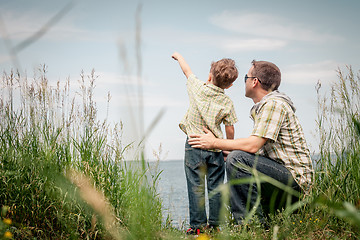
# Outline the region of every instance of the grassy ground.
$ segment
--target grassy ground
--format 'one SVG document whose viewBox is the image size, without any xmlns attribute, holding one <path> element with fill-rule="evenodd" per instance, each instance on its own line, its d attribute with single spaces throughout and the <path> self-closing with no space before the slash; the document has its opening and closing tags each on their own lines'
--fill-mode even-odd
<svg viewBox="0 0 360 240">
<path fill-rule="evenodd" d="M 133 146 L 123 146 L 121 139 L 122 123 L 112 126 L 105 121 L 98 121 L 96 104 L 93 100 L 95 74 L 81 74 L 79 95 L 72 95 L 69 82 L 63 86 L 50 87 L 46 74 L 46 67 L 42 66 L 32 79 L 25 78 L 16 73 L 4 73 L 1 81 L 0 110 L 0 204 L 1 211 L 0 234 L 3 238 L 30 239 L 191 239 L 195 237 L 185 236 L 184 229 L 173 228 L 171 224 L 162 222 L 161 200 L 156 190 L 156 184 L 160 173 L 156 169 L 152 169 L 140 155 L 136 166 L 127 164 L 124 158 L 124 153 Z M 231 217 L 227 217 L 220 233 L 209 233 L 197 237 L 199 239 L 359 239 L 360 215 L 360 173 L 359 169 L 360 153 L 360 94 L 359 77 L 349 68 L 346 74 L 339 71 L 338 82 L 333 85 L 330 97 L 322 94 L 318 85 L 319 102 L 317 123 L 320 142 L 320 157 L 316 163 L 316 176 L 314 186 L 310 195 L 303 199 L 296 212 L 284 211 L 272 216 L 267 231 L 254 221 L 245 226 L 235 226 L 231 224 Z"/>
</svg>

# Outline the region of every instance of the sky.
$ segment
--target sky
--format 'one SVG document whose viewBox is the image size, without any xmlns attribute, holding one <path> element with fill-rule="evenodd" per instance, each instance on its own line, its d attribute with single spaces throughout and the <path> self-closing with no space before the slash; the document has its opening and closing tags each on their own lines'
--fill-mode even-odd
<svg viewBox="0 0 360 240">
<path fill-rule="evenodd" d="M 245 97 L 244 75 L 248 72 L 253 59 L 274 62 L 282 71 L 282 82 L 279 90 L 285 93 L 293 100 L 311 152 L 317 152 L 318 140 L 316 131 L 317 97 L 315 87 L 320 80 L 325 89 L 337 80 L 337 69 L 345 71 L 350 64 L 357 73 L 359 69 L 360 43 L 359 16 L 360 0 L 336 1 L 332 0 L 302 1 L 259 0 L 249 1 L 232 0 L 212 1 L 180 1 L 160 0 L 134 1 L 114 0 L 100 1 L 90 0 L 64 1 L 34 0 L 0 0 L 0 70 L 7 72 L 17 68 L 30 78 L 41 64 L 46 64 L 48 68 L 47 75 L 51 83 L 70 81 L 76 85 L 82 71 L 88 75 L 94 69 L 97 76 L 95 94 L 99 119 L 107 118 L 110 123 L 124 122 L 123 139 L 125 144 L 139 139 L 146 134 L 146 159 L 177 160 L 183 159 L 186 135 L 177 127 L 189 105 L 185 84 L 186 80 L 177 62 L 170 57 L 175 50 L 182 54 L 197 77 L 202 80 L 207 80 L 211 62 L 227 57 L 234 59 L 239 71 L 239 77 L 231 88 L 224 92 L 232 98 L 239 121 L 235 125 L 235 138 L 249 137 L 253 124 L 249 117 L 249 110 L 253 104 L 252 100 Z M 33 41 L 23 42 L 50 23 L 50 28 Z M 110 91 L 111 100 L 107 109 L 107 96 Z"/>
</svg>

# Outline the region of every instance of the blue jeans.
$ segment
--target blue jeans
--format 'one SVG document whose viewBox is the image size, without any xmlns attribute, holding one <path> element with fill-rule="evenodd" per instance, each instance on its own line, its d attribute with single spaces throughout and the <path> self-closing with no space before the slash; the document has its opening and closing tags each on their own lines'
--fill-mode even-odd
<svg viewBox="0 0 360 240">
<path fill-rule="evenodd" d="M 285 207 L 288 195 L 286 192 L 267 182 L 262 182 L 260 191 L 259 190 L 256 183 L 250 184 L 230 184 L 230 201 L 232 213 L 236 221 L 240 224 L 254 206 L 259 192 L 261 193 L 260 200 L 261 198 L 260 206 L 255 210 L 260 222 L 266 224 L 266 217 L 269 213 L 273 213 L 278 209 Z M 302 190 L 294 180 L 288 169 L 283 165 L 269 158 L 241 151 L 233 151 L 228 156 L 226 169 L 228 182 L 238 179 L 252 177 L 253 174 L 238 165 L 242 164 L 251 168 L 255 168 L 260 172 L 286 185 L 290 186 L 295 190 L 299 192 Z M 298 198 L 294 196 L 290 196 L 291 201 L 292 203 L 298 200 Z"/>
<path fill-rule="evenodd" d="M 211 197 L 209 197 L 209 219 L 207 222 L 207 218 L 205 206 L 205 181 L 206 179 L 208 194 L 220 185 L 224 183 L 225 165 L 222 152 L 214 152 L 193 148 L 186 141 L 185 148 L 185 158 L 184 165 L 187 182 L 187 184 L 189 203 L 190 227 L 193 228 L 199 228 L 204 227 L 208 224 L 215 227 L 219 225 L 219 217 L 221 206 L 221 194 L 218 193 Z"/>
</svg>

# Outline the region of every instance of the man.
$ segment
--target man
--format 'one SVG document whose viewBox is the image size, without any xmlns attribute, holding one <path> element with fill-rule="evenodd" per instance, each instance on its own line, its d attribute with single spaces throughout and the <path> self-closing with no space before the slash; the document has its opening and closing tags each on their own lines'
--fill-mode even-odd
<svg viewBox="0 0 360 240">
<path fill-rule="evenodd" d="M 245 184 L 231 184 L 233 180 L 252 177 L 251 169 L 254 169 L 299 192 L 307 192 L 310 188 L 313 176 L 313 169 L 309 151 L 304 136 L 302 128 L 295 114 L 295 108 L 289 97 L 278 91 L 281 80 L 281 73 L 278 67 L 270 62 L 253 60 L 251 67 L 245 77 L 245 96 L 252 99 L 255 104 L 249 113 L 254 122 L 254 127 L 250 137 L 232 140 L 216 138 L 211 132 L 204 128 L 205 134 L 190 135 L 189 144 L 196 148 L 209 149 L 213 148 L 232 151 L 227 158 L 227 176 L 230 183 L 230 201 L 232 211 L 235 219 L 240 225 L 255 204 L 259 193 L 261 193 L 261 204 L 256 210 L 260 221 L 264 222 L 264 212 L 268 213 L 276 208 L 283 207 L 287 197 L 284 188 L 278 187 L 268 182 L 262 183 L 259 190 L 257 183 Z"/>
</svg>

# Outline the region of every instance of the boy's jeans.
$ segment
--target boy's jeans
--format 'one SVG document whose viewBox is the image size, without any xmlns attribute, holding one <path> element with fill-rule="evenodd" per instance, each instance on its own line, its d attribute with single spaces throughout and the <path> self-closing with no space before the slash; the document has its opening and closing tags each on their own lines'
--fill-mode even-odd
<svg viewBox="0 0 360 240">
<path fill-rule="evenodd" d="M 190 227 L 195 229 L 207 226 L 207 219 L 205 207 L 205 177 L 206 175 L 208 193 L 210 193 L 220 185 L 224 183 L 225 165 L 222 152 L 214 152 L 193 148 L 189 145 L 186 139 L 185 150 L 185 158 L 184 165 L 187 182 L 190 218 Z M 221 207 L 221 194 L 218 193 L 212 196 L 209 196 L 209 219 L 208 224 L 212 226 L 219 226 L 219 215 Z"/>
<path fill-rule="evenodd" d="M 244 219 L 255 204 L 259 192 L 261 191 L 261 203 L 256 210 L 260 222 L 266 224 L 264 217 L 269 213 L 274 213 L 277 209 L 285 207 L 288 195 L 282 190 L 269 183 L 265 182 L 261 182 L 261 190 L 257 188 L 257 184 L 231 184 L 232 180 L 248 178 L 253 176 L 250 172 L 241 167 L 240 164 L 244 165 L 251 168 L 255 168 L 260 172 L 286 185 L 290 186 L 295 190 L 300 192 L 302 190 L 294 180 L 288 169 L 283 165 L 269 158 L 241 151 L 233 151 L 228 155 L 226 169 L 228 182 L 230 182 L 230 202 L 233 215 L 239 225 Z M 294 196 L 289 196 L 292 203 L 298 200 L 298 198 Z M 248 194 L 250 190 L 253 194 Z"/>
</svg>

